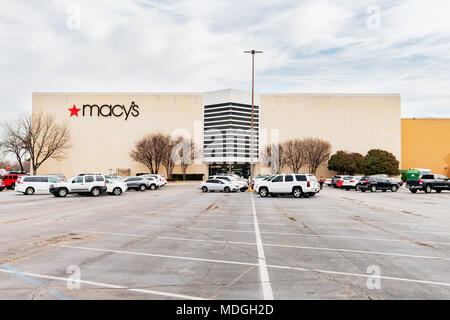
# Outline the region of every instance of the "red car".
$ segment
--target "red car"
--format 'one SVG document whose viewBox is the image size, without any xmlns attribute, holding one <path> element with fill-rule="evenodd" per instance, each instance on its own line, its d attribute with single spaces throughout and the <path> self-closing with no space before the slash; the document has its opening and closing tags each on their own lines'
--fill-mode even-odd
<svg viewBox="0 0 450 320">
<path fill-rule="evenodd" d="M 336 183 L 336 188 L 342 188 L 343 186 L 344 179 L 340 178 Z"/>
<path fill-rule="evenodd" d="M 2 176 L 2 181 L 4 185 L 5 188 L 10 189 L 14 189 L 17 181 L 20 176 L 25 176 L 22 174 L 10 174 Z"/>
</svg>

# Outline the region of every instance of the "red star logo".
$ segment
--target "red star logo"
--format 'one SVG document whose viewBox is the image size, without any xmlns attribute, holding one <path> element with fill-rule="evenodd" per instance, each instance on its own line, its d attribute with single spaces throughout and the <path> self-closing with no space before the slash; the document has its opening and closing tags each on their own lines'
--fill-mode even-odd
<svg viewBox="0 0 450 320">
<path fill-rule="evenodd" d="M 76 105 L 74 105 L 73 108 L 71 108 L 67 109 L 71 112 L 70 117 L 75 116 L 76 116 L 78 117 L 78 113 L 81 109 L 76 108 Z"/>
</svg>

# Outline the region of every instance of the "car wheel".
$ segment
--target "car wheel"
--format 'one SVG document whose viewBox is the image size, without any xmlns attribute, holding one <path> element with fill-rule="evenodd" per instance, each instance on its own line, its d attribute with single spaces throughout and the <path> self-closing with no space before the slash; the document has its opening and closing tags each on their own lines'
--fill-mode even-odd
<svg viewBox="0 0 450 320">
<path fill-rule="evenodd" d="M 391 187 L 391 191 L 393 192 L 397 192 L 398 190 L 398 186 L 394 185 Z"/>
<path fill-rule="evenodd" d="M 68 193 L 68 190 L 66 188 L 63 188 L 59 189 L 57 193 L 58 197 L 66 197 Z"/>
<path fill-rule="evenodd" d="M 427 193 L 431 193 L 432 192 L 432 188 L 431 185 L 427 185 L 425 189 L 426 194 Z"/>
<path fill-rule="evenodd" d="M 244 192 L 248 190 L 247 188 L 243 187 L 239 190 L 242 192 Z"/>
<path fill-rule="evenodd" d="M 293 194 L 294 198 L 300 198 L 302 195 L 302 190 L 300 188 L 296 188 L 293 190 Z"/>
<path fill-rule="evenodd" d="M 356 191 L 360 191 L 360 186 L 358 185 L 356 185 L 355 188 Z"/>
<path fill-rule="evenodd" d="M 382 192 L 386 192 L 388 190 L 384 189 L 383 188 Z"/>
<path fill-rule="evenodd" d="M 2 192 L 4 189 L 5 188 L 0 188 L 0 192 Z"/>
<path fill-rule="evenodd" d="M 417 193 L 417 189 L 410 189 L 410 192 L 414 194 Z"/>
<path fill-rule="evenodd" d="M 225 187 L 224 190 L 225 193 L 228 193 L 232 190 L 228 187 Z"/>
<path fill-rule="evenodd" d="M 15 188 L 15 183 L 12 183 L 10 187 L 13 191 Z"/>
<path fill-rule="evenodd" d="M 146 186 L 144 185 L 140 185 L 139 190 L 142 192 L 146 191 Z"/>
<path fill-rule="evenodd" d="M 351 189 L 348 187 L 346 187 L 345 190 L 348 191 Z"/>
<path fill-rule="evenodd" d="M 122 189 L 118 187 L 117 187 L 113 189 L 113 194 L 116 196 L 120 196 L 122 193 Z"/>
<path fill-rule="evenodd" d="M 25 192 L 26 195 L 33 195 L 35 192 L 34 188 L 30 187 L 28 187 Z"/>
<path fill-rule="evenodd" d="M 436 191 L 437 193 L 441 193 L 442 190 L 438 189 Z"/>
<path fill-rule="evenodd" d="M 156 185 L 155 184 L 151 184 L 150 189 L 151 190 L 156 190 Z"/>
<path fill-rule="evenodd" d="M 99 188 L 95 187 L 91 190 L 91 194 L 93 197 L 97 197 L 101 194 L 101 190 Z"/>
<path fill-rule="evenodd" d="M 359 190 L 364 193 L 368 190 L 365 189 L 361 189 Z"/>
<path fill-rule="evenodd" d="M 377 190 L 376 186 L 374 184 L 371 188 L 371 192 L 376 192 Z"/>
<path fill-rule="evenodd" d="M 207 193 L 208 192 L 208 188 L 205 186 L 203 187 L 202 188 L 202 192 Z"/>
<path fill-rule="evenodd" d="M 267 188 L 260 188 L 259 193 L 260 196 L 262 197 L 266 197 L 270 194 L 269 193 Z"/>
</svg>

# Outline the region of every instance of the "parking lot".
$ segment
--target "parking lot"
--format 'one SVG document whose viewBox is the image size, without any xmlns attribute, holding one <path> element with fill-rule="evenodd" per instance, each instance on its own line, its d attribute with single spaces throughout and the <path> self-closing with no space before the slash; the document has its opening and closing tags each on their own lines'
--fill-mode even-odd
<svg viewBox="0 0 450 320">
<path fill-rule="evenodd" d="M 194 183 L 168 184 L 160 190 L 143 192 L 128 191 L 119 197 L 105 195 L 98 198 L 79 196 L 56 198 L 52 196 L 26 196 L 10 191 L 0 192 L 0 299 L 333 299 L 450 299 L 450 193 L 412 194 L 403 188 L 396 193 L 366 193 L 338 190 L 327 187 L 316 197 L 298 199 L 288 196 L 261 198 L 256 193 L 202 193 Z M 73 270 L 80 270 L 80 288 L 73 288 L 72 274 Z"/>
</svg>

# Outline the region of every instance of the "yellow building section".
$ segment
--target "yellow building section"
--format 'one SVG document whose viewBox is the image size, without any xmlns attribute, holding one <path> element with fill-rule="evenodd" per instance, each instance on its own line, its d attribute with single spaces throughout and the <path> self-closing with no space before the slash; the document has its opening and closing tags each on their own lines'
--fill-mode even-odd
<svg viewBox="0 0 450 320">
<path fill-rule="evenodd" d="M 450 119 L 402 119 L 402 169 L 417 168 L 422 168 L 431 169 L 433 173 L 450 176 Z"/>
</svg>

